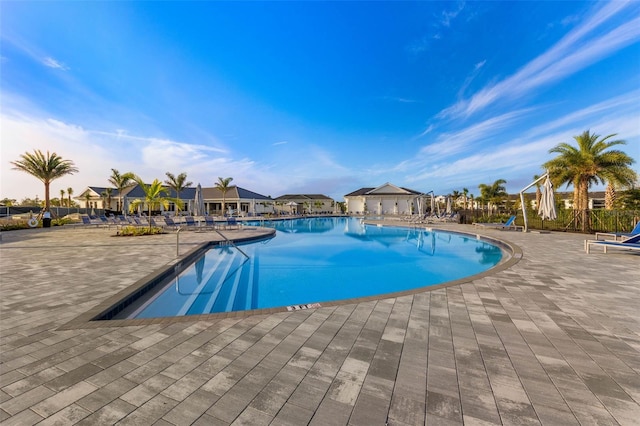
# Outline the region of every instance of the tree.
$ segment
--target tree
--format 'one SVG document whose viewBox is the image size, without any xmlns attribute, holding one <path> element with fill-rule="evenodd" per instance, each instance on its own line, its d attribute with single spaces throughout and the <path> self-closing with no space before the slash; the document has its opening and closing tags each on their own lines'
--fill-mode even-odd
<svg viewBox="0 0 640 426">
<path fill-rule="evenodd" d="M 464 210 L 468 209 L 467 208 L 467 203 L 469 191 L 467 188 L 463 188 L 462 192 L 463 196 L 464 204 Z"/>
<path fill-rule="evenodd" d="M 71 202 L 72 204 L 71 197 L 73 193 L 73 190 L 70 186 L 68 189 L 67 187 L 68 203 L 68 207 L 71 208 Z"/>
<path fill-rule="evenodd" d="M 123 190 L 131 185 L 134 179 L 135 175 L 130 172 L 120 174 L 118 170 L 112 168 L 112 174 L 108 180 L 118 191 L 118 198 L 119 202 L 117 210 L 123 210 L 123 201 L 122 194 Z"/>
<path fill-rule="evenodd" d="M 105 199 L 106 197 L 106 205 L 105 209 L 111 209 L 112 194 L 113 190 L 112 188 L 105 188 L 105 191 L 101 194 Z"/>
<path fill-rule="evenodd" d="M 462 195 L 460 191 L 454 190 L 451 194 L 452 202 L 453 206 L 451 207 L 455 209 L 457 207 L 459 200 L 459 199 L 461 196 Z"/>
<path fill-rule="evenodd" d="M 536 188 L 536 196 L 535 194 L 536 200 L 536 208 L 539 209 L 540 207 L 542 196 L 541 186 L 540 182 L 536 182 L 535 184 Z M 536 181 L 541 178 L 537 174 L 533 176 L 534 181 Z"/>
<path fill-rule="evenodd" d="M 606 188 L 605 193 L 605 209 L 608 210 L 613 210 L 616 198 L 616 194 L 615 189 L 612 183 L 610 181 Z"/>
<path fill-rule="evenodd" d="M 65 160 L 56 154 L 47 152 L 46 156 L 39 150 L 34 150 L 33 153 L 26 153 L 21 155 L 19 160 L 11 163 L 14 167 L 14 169 L 28 173 L 40 180 L 45 185 L 45 210 L 49 211 L 50 205 L 50 183 L 54 180 L 64 176 L 78 172 L 72 160 Z"/>
<path fill-rule="evenodd" d="M 65 196 L 64 198 L 65 193 L 64 189 L 61 189 L 60 191 L 60 195 L 59 204 L 62 208 L 64 204 L 64 202 L 63 204 Z"/>
<path fill-rule="evenodd" d="M 560 143 L 548 152 L 560 154 L 542 166 L 548 170 L 555 185 L 573 185 L 574 189 L 573 204 L 573 209 L 583 211 L 588 209 L 588 191 L 592 184 L 599 182 L 603 184 L 607 182 L 622 186 L 632 186 L 638 175 L 629 166 L 636 162 L 625 153 L 612 147 L 626 144 L 625 140 L 609 140 L 617 134 L 612 134 L 602 138 L 598 135 L 591 134 L 589 130 L 574 138 L 577 143 L 577 148 L 567 143 Z"/>
<path fill-rule="evenodd" d="M 16 204 L 16 199 L 2 198 L 4 199 L 0 200 L 0 205 L 10 207 Z"/>
<path fill-rule="evenodd" d="M 85 200 L 85 206 L 87 214 L 89 213 L 90 203 L 91 198 L 91 194 L 87 191 L 84 196 Z"/>
<path fill-rule="evenodd" d="M 488 208 L 490 209 L 494 206 L 498 206 L 508 195 L 505 188 L 506 180 L 502 179 L 497 179 L 494 183 L 490 185 L 486 184 L 480 184 L 479 188 L 481 192 L 481 197 L 482 201 L 488 204 Z"/>
<path fill-rule="evenodd" d="M 193 183 L 185 181 L 187 177 L 186 173 L 181 173 L 175 177 L 171 172 L 166 172 L 167 180 L 165 180 L 165 184 L 166 184 L 176 192 L 176 199 L 180 200 L 180 192 L 186 188 L 190 187 Z M 176 203 L 176 209 L 175 214 L 177 215 L 179 208 Z"/>
<path fill-rule="evenodd" d="M 168 209 L 169 203 L 172 202 L 178 207 L 179 199 L 165 196 L 169 191 L 157 178 L 149 185 L 145 184 L 140 177 L 134 175 L 133 179 L 140 187 L 144 193 L 144 199 L 136 199 L 131 203 L 130 208 L 131 211 L 136 210 L 138 206 L 142 205 L 142 206 L 146 205 L 148 209 L 148 215 L 149 229 L 151 229 L 151 213 L 153 209 L 158 209 L 162 206 L 164 209 Z"/>
<path fill-rule="evenodd" d="M 234 179 L 231 177 L 226 178 L 218 177 L 218 182 L 215 183 L 215 188 L 221 191 L 223 196 L 222 211 L 224 217 L 226 199 L 226 194 L 230 188 L 230 182 Z"/>
</svg>

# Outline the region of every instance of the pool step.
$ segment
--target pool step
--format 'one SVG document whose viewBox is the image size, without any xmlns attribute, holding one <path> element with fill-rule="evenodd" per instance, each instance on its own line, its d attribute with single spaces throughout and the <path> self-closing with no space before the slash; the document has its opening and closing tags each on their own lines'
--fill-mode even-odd
<svg viewBox="0 0 640 426">
<path fill-rule="evenodd" d="M 256 282 L 257 275 L 254 271 L 256 264 L 255 259 L 246 257 L 237 250 L 220 250 L 212 256 L 208 256 L 202 280 L 183 304 L 178 315 L 184 315 L 206 313 L 228 312 L 234 310 L 241 310 L 252 309 L 255 297 L 253 293 L 257 288 Z"/>
</svg>

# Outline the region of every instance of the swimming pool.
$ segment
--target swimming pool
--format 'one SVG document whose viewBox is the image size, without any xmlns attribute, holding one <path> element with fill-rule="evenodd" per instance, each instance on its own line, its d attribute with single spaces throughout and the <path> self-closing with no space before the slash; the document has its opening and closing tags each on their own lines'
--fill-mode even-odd
<svg viewBox="0 0 640 426">
<path fill-rule="evenodd" d="M 268 222 L 263 225 L 276 228 L 276 237 L 267 240 L 244 245 L 238 248 L 229 245 L 211 248 L 196 259 L 194 263 L 177 276 L 156 287 L 161 289 L 135 303 L 114 318 L 147 318 L 189 315 L 281 307 L 298 307 L 325 302 L 399 292 L 439 284 L 484 272 L 500 262 L 504 254 L 500 247 L 467 235 L 418 228 L 384 227 L 363 224 L 358 218 L 313 218 Z"/>
</svg>

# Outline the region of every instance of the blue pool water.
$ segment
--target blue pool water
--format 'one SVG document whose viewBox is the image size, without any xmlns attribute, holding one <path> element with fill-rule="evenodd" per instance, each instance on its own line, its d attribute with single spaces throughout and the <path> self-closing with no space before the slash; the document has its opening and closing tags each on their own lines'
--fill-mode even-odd
<svg viewBox="0 0 640 426">
<path fill-rule="evenodd" d="M 276 236 L 270 240 L 243 245 L 239 249 L 229 246 L 212 248 L 140 306 L 129 309 L 126 317 L 145 318 L 188 315 L 308 304 L 397 292 L 441 283 L 480 273 L 498 264 L 503 256 L 502 250 L 495 245 L 460 234 L 418 229 L 364 225 L 357 218 L 308 218 L 293 220 L 268 222 L 263 225 L 277 228 Z"/>
</svg>

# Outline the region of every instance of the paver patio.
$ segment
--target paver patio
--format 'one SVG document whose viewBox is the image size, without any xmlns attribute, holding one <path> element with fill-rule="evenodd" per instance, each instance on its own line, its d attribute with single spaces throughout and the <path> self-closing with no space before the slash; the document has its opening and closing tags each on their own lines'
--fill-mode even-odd
<svg viewBox="0 0 640 426">
<path fill-rule="evenodd" d="M 63 326 L 151 272 L 176 259 L 176 234 L 134 238 L 113 238 L 114 230 L 64 228 L 4 232 L 0 246 L 0 422 L 4 425 L 54 424 L 209 425 L 304 425 L 541 424 L 552 425 L 597 424 L 640 424 L 640 255 L 620 251 L 606 254 L 595 248 L 588 256 L 583 249 L 584 235 L 564 233 L 545 234 L 490 230 L 480 231 L 520 247 L 523 257 L 512 267 L 461 284 L 405 296 L 297 311 L 224 318 L 205 317 L 140 325 L 63 328 Z M 179 248 L 182 254 L 215 234 L 182 231 Z M 449 229 L 477 233 L 470 225 L 446 225 Z"/>
</svg>

